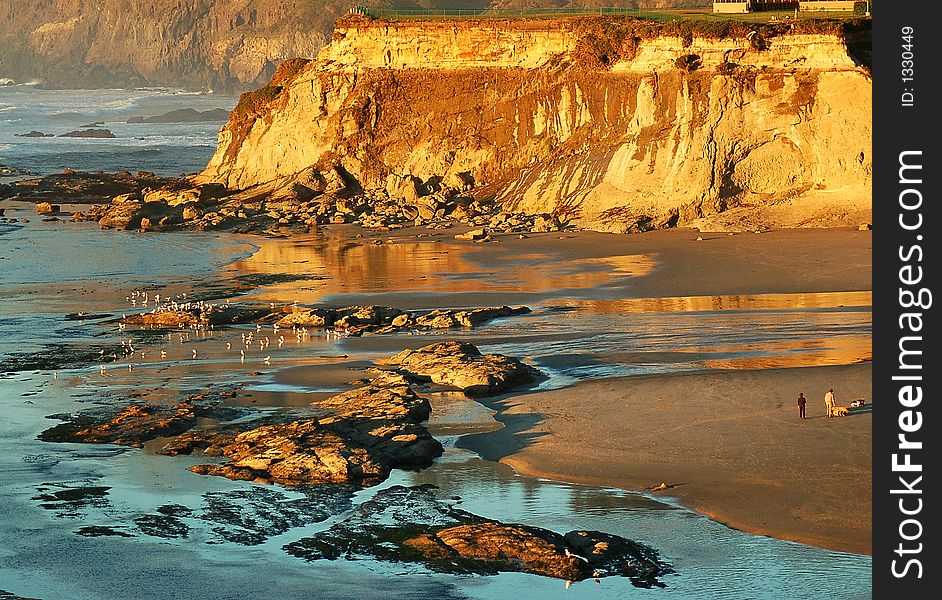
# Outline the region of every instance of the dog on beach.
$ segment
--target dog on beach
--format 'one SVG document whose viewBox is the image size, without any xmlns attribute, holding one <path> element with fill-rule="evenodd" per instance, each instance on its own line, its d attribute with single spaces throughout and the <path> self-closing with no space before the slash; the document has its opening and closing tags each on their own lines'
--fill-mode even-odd
<svg viewBox="0 0 942 600">
<path fill-rule="evenodd" d="M 844 406 L 836 406 L 833 410 L 833 415 L 839 417 L 848 416 L 849 412 L 849 408 Z"/>
</svg>

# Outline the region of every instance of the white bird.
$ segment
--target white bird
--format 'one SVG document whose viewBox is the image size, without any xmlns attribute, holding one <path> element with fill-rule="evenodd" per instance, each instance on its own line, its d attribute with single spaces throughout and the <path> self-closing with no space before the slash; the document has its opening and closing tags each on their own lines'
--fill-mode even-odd
<svg viewBox="0 0 942 600">
<path fill-rule="evenodd" d="M 271 358 L 270 356 L 266 356 L 263 361 L 265 365 L 270 365 L 271 363 Z"/>
<path fill-rule="evenodd" d="M 231 350 L 231 343 L 227 342 L 226 344 L 226 348 L 227 350 Z"/>
<path fill-rule="evenodd" d="M 160 353 L 160 357 L 161 359 L 165 359 L 167 357 L 167 353 L 165 350 L 161 350 Z"/>
<path fill-rule="evenodd" d="M 103 364 L 101 365 L 100 366 L 100 374 L 103 375 L 104 375 L 105 368 Z"/>
<path fill-rule="evenodd" d="M 129 363 L 128 366 L 128 370 L 129 372 L 132 371 L 132 364 Z"/>
<path fill-rule="evenodd" d="M 54 372 L 54 379 L 57 379 L 57 372 Z"/>
<path fill-rule="evenodd" d="M 197 358 L 197 351 L 198 350 L 194 349 L 192 351 L 192 358 L 195 359 Z"/>
</svg>

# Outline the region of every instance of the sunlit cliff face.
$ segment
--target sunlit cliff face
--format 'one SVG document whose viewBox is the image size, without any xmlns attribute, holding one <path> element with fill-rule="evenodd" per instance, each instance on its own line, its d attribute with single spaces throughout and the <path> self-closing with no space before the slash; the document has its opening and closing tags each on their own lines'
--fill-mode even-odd
<svg viewBox="0 0 942 600">
<path fill-rule="evenodd" d="M 680 224 L 739 206 L 770 208 L 765 218 L 780 226 L 859 224 L 870 214 L 871 82 L 868 71 L 854 62 L 841 35 L 830 33 L 789 33 L 773 37 L 759 50 L 745 37 L 657 37 L 612 39 L 578 19 L 561 20 L 481 22 L 457 21 L 365 22 L 338 26 L 333 42 L 313 61 L 262 94 L 252 112 L 236 111 L 220 135 L 220 146 L 201 177 L 240 189 L 287 177 L 309 167 L 341 166 L 365 188 L 379 188 L 390 173 L 410 173 L 422 179 L 466 174 L 476 183 L 473 194 L 491 196 L 517 212 L 554 213 L 592 230 L 627 231 L 641 222 L 654 228 Z"/>
</svg>

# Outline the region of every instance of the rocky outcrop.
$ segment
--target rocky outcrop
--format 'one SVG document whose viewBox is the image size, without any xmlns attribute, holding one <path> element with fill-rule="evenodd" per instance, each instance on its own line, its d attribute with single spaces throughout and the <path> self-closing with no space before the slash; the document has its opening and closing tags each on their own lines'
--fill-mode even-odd
<svg viewBox="0 0 942 600">
<path fill-rule="evenodd" d="M 148 440 L 178 435 L 194 427 L 200 418 L 230 419 L 240 415 L 240 411 L 219 406 L 220 400 L 217 394 L 210 399 L 204 396 L 196 396 L 174 406 L 155 405 L 140 403 L 132 403 L 118 410 L 93 411 L 74 415 L 58 415 L 67 421 L 45 431 L 38 438 L 44 441 L 59 442 L 107 443 L 127 446 L 142 447 Z"/>
<path fill-rule="evenodd" d="M 84 138 L 90 138 L 103 139 L 116 138 L 116 135 L 108 129 L 92 128 L 86 129 L 76 130 L 61 134 L 59 137 Z"/>
<path fill-rule="evenodd" d="M 158 188 L 170 190 L 186 188 L 193 188 L 192 184 L 177 179 L 157 177 L 153 173 L 141 172 L 135 174 L 125 171 L 113 173 L 88 173 L 66 169 L 62 173 L 43 177 L 18 180 L 0 187 L 0 199 L 13 198 L 20 200 L 37 202 L 100 203 L 104 200 L 128 194 L 142 195 L 145 190 Z M 100 210 L 103 212 L 107 209 L 103 206 Z"/>
<path fill-rule="evenodd" d="M 508 306 L 465 310 L 449 309 L 438 309 L 428 312 L 415 312 L 377 305 L 334 308 L 283 305 L 263 307 L 201 301 L 181 302 L 168 298 L 161 304 L 152 296 L 155 307 L 151 310 L 124 316 L 120 319 L 121 323 L 152 329 L 173 329 L 193 327 L 221 326 L 252 323 L 269 325 L 282 329 L 330 328 L 339 334 L 359 336 L 365 333 L 385 334 L 409 330 L 426 330 L 476 327 L 493 319 L 530 313 L 527 307 L 512 308 Z M 131 217 L 123 222 L 132 223 Z"/>
<path fill-rule="evenodd" d="M 228 119 L 229 111 L 222 109 L 213 109 L 202 111 L 198 111 L 191 108 L 175 109 L 163 114 L 146 117 L 140 116 L 132 117 L 127 121 L 129 124 L 148 123 L 181 123 L 223 121 Z"/>
<path fill-rule="evenodd" d="M 525 572 L 572 581 L 613 576 L 628 577 L 635 586 L 647 588 L 664 585 L 659 578 L 674 571 L 651 547 L 618 536 L 592 531 L 575 531 L 562 535 L 543 528 L 520 524 L 508 524 L 474 515 L 436 498 L 434 486 L 409 487 L 395 486 L 381 491 L 362 505 L 356 515 L 315 535 L 285 545 L 287 553 L 309 560 L 367 557 L 394 562 L 418 562 L 438 572 L 491 575 L 503 572 Z"/>
<path fill-rule="evenodd" d="M 352 482 L 370 485 L 386 480 L 392 468 L 419 469 L 429 466 L 434 458 L 442 453 L 442 447 L 419 422 L 429 419 L 431 409 L 428 401 L 418 396 L 407 386 L 388 387 L 368 385 L 314 404 L 316 408 L 325 409 L 322 416 L 254 426 L 237 434 L 234 430 L 239 426 L 229 426 L 224 430 L 192 431 L 164 449 L 166 453 L 181 454 L 199 448 L 209 455 L 221 455 L 229 460 L 223 464 L 199 465 L 190 469 L 197 473 L 222 476 L 239 480 L 262 480 L 289 485 L 332 482 Z"/>
<path fill-rule="evenodd" d="M 459 389 L 469 395 L 482 396 L 498 394 L 515 386 L 531 383 L 540 375 L 538 370 L 512 357 L 496 354 L 482 355 L 476 346 L 465 342 L 450 341 L 433 344 L 414 350 L 408 349 L 386 360 L 385 364 L 395 366 L 402 372 L 411 377 Z"/>
<path fill-rule="evenodd" d="M 361 194 L 371 206 L 394 202 L 411 207 L 410 217 L 448 216 L 471 201 L 494 201 L 506 213 L 544 214 L 557 221 L 605 231 L 631 231 L 693 223 L 724 213 L 749 216 L 769 226 L 853 225 L 869 221 L 871 173 L 871 77 L 854 40 L 869 35 L 869 23 L 807 22 L 765 26 L 728 22 L 687 21 L 662 25 L 625 18 L 588 18 L 506 21 L 386 21 L 364 18 L 339 21 L 333 40 L 312 62 L 296 63 L 269 85 L 241 101 L 220 134 L 218 150 L 200 178 L 250 193 L 285 186 L 300 172 L 341 172 L 355 207 Z M 329 217 L 343 223 L 360 218 L 356 210 Z M 451 198 L 470 198 L 447 207 Z"/>
</svg>

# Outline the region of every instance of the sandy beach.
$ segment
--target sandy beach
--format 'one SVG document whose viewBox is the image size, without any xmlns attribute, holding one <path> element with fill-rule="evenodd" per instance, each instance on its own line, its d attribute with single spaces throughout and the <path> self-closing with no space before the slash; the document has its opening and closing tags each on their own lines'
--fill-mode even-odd
<svg viewBox="0 0 942 600">
<path fill-rule="evenodd" d="M 561 390 L 511 397 L 491 404 L 505 428 L 493 433 L 464 439 L 464 445 L 493 460 L 500 460 L 529 475 L 645 491 L 663 482 L 674 487 L 658 493 L 679 498 L 685 505 L 737 529 L 838 550 L 866 553 L 871 552 L 871 415 L 869 410 L 841 418 L 826 419 L 822 394 L 833 385 L 840 405 L 861 398 L 871 405 L 871 365 L 864 365 L 678 374 L 592 381 Z M 795 399 L 800 390 L 809 398 L 806 421 L 799 421 Z"/>
</svg>

